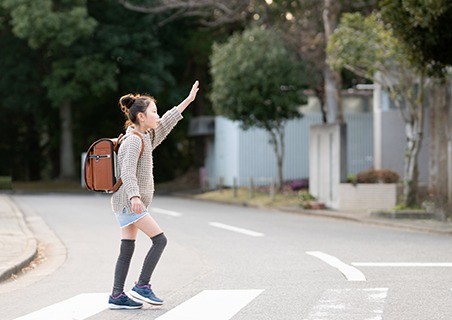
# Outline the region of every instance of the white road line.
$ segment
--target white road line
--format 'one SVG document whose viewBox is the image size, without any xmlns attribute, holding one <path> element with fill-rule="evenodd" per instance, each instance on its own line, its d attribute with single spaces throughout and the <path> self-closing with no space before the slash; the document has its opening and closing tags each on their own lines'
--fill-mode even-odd
<svg viewBox="0 0 452 320">
<path fill-rule="evenodd" d="M 330 265 L 336 268 L 345 276 L 348 281 L 366 281 L 365 275 L 357 269 L 343 262 L 337 258 L 319 251 L 309 251 L 305 253 L 318 258 Z"/>
<path fill-rule="evenodd" d="M 39 310 L 24 316 L 14 319 L 17 320 L 43 320 L 54 319 L 56 315 L 59 320 L 82 320 L 90 317 L 108 308 L 108 299 L 109 293 L 89 293 L 87 294 L 81 294 Z"/>
<path fill-rule="evenodd" d="M 352 262 L 351 264 L 355 266 L 366 267 L 452 267 L 452 263 L 446 262 L 438 262 L 434 263 L 428 262 Z"/>
<path fill-rule="evenodd" d="M 265 290 L 205 290 L 169 311 L 155 320 L 213 320 L 229 320 L 244 307 Z"/>
<path fill-rule="evenodd" d="M 224 224 L 216 222 L 210 222 L 209 224 L 212 226 L 223 229 L 239 233 L 255 237 L 260 237 L 264 236 L 264 234 L 250 230 L 237 227 Z"/>
<path fill-rule="evenodd" d="M 365 319 L 372 320 L 379 320 L 383 319 L 383 313 L 385 301 L 387 296 L 388 288 L 370 288 L 366 289 L 347 288 L 343 289 L 330 289 L 325 292 L 319 301 L 317 305 L 315 305 L 305 320 L 325 320 L 336 319 L 359 320 Z"/>
<path fill-rule="evenodd" d="M 182 214 L 178 212 L 168 210 L 157 208 L 151 208 L 151 213 L 152 211 L 154 212 L 163 214 L 168 215 L 174 217 L 178 217 L 182 216 Z"/>
</svg>

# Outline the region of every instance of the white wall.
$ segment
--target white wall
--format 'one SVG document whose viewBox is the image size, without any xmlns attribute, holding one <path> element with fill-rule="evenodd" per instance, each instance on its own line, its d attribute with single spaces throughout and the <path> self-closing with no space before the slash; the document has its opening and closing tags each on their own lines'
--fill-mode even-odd
<svg viewBox="0 0 452 320">
<path fill-rule="evenodd" d="M 310 131 L 309 166 L 309 192 L 313 195 L 320 201 L 326 204 L 326 206 L 333 208 L 338 208 L 339 204 L 339 183 L 346 181 L 346 167 L 347 161 L 346 156 L 347 144 L 346 140 L 347 132 L 345 125 L 333 124 L 324 124 L 320 125 L 311 126 Z"/>
<path fill-rule="evenodd" d="M 231 186 L 233 177 L 239 176 L 239 136 L 240 134 L 239 123 L 231 121 L 223 117 L 215 117 L 215 133 L 214 156 L 214 171 L 211 175 L 209 172 L 209 177 L 216 179 L 219 177 L 223 177 L 225 179 L 224 184 Z"/>
</svg>

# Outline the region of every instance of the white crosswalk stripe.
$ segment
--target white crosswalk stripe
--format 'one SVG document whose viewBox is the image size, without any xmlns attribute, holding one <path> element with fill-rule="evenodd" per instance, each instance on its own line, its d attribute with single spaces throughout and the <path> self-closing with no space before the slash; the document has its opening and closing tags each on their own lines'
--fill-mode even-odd
<svg viewBox="0 0 452 320">
<path fill-rule="evenodd" d="M 55 315 L 58 315 L 58 320 L 81 320 L 86 319 L 108 308 L 108 299 L 109 293 L 88 293 L 86 294 L 81 294 L 71 298 L 39 310 L 24 316 L 14 319 L 17 320 L 44 320 L 55 319 Z"/>
<path fill-rule="evenodd" d="M 213 320 L 228 320 L 264 291 L 262 290 L 205 290 L 156 319 L 157 320 Z"/>
</svg>

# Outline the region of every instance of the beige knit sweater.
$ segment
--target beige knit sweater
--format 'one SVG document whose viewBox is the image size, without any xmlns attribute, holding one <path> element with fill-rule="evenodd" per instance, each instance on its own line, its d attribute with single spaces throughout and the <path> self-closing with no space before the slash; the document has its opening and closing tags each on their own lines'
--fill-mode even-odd
<svg viewBox="0 0 452 320">
<path fill-rule="evenodd" d="M 132 211 L 130 199 L 134 196 L 139 196 L 147 209 L 151 203 L 154 193 L 153 162 L 152 151 L 164 140 L 177 123 L 177 122 L 183 118 L 180 112 L 174 107 L 162 116 L 156 129 L 152 130 L 148 130 L 145 134 L 140 133 L 144 142 L 144 151 L 140 158 L 139 156 L 142 146 L 142 140 L 136 135 L 131 133 L 135 129 L 132 127 L 128 127 L 123 141 L 120 146 L 118 153 L 118 174 L 121 178 L 123 183 L 117 192 L 113 193 L 111 200 L 112 208 L 113 212 L 122 212 L 124 208 L 130 213 Z"/>
</svg>

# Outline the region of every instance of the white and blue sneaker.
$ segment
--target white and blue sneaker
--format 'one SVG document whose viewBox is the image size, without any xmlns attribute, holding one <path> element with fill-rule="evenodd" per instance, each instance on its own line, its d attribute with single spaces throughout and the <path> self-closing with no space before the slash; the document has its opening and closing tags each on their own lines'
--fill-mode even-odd
<svg viewBox="0 0 452 320">
<path fill-rule="evenodd" d="M 140 302 L 135 301 L 128 297 L 125 293 L 121 293 L 118 297 L 114 297 L 110 295 L 108 303 L 109 303 L 109 308 L 112 309 L 137 309 L 142 308 L 143 304 Z"/>
<path fill-rule="evenodd" d="M 152 304 L 157 305 L 161 305 L 163 304 L 163 300 L 157 297 L 156 297 L 151 288 L 151 285 L 145 285 L 141 286 L 137 284 L 136 284 L 129 293 L 133 297 L 149 303 Z"/>
</svg>

